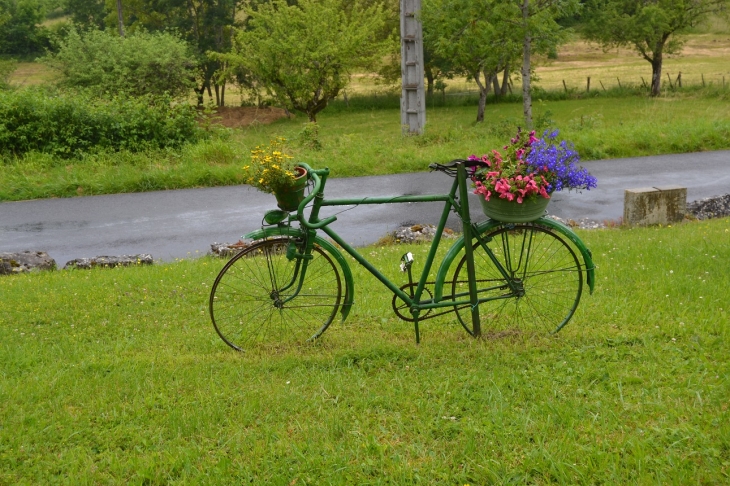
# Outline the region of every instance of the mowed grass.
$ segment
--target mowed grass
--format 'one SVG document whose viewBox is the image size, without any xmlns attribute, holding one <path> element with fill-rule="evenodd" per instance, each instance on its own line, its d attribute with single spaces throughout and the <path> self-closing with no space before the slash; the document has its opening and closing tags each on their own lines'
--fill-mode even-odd
<svg viewBox="0 0 730 486">
<path fill-rule="evenodd" d="M 345 324 L 335 323 L 315 346 L 260 348 L 241 354 L 231 351 L 215 334 L 205 310 L 210 286 L 223 261 L 204 258 L 140 268 L 58 272 L 0 278 L 0 483 L 7 484 L 501 484 L 725 484 L 730 478 L 730 244 L 730 218 L 665 227 L 580 231 L 580 236 L 592 250 L 598 267 L 596 293 L 584 296 L 575 318 L 557 337 L 515 334 L 501 339 L 474 341 L 450 318 L 423 322 L 421 345 L 415 345 L 412 327 L 389 314 L 389 297 L 374 280 L 356 268 L 357 302 Z M 365 254 L 380 267 L 396 270 L 402 252 L 414 251 L 417 266 L 424 261 L 425 246 L 368 247 Z"/>
</svg>

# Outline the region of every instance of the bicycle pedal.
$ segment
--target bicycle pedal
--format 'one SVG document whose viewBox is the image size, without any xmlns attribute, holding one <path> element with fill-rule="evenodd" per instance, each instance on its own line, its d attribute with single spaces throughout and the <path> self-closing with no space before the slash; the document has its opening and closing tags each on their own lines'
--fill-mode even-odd
<svg viewBox="0 0 730 486">
<path fill-rule="evenodd" d="M 405 272 L 409 270 L 412 265 L 414 260 L 413 256 L 411 252 L 407 252 L 409 253 L 404 254 L 401 258 L 400 268 L 401 272 Z"/>
</svg>

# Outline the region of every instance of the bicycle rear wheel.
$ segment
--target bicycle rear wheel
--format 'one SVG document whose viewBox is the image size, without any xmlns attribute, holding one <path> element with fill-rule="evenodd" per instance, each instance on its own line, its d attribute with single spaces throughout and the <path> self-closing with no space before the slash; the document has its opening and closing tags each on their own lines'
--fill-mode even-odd
<svg viewBox="0 0 730 486">
<path fill-rule="evenodd" d="M 209 310 L 216 331 L 226 344 L 239 351 L 251 346 L 292 342 L 300 343 L 317 339 L 328 327 L 334 318 L 342 302 L 342 291 L 340 275 L 330 256 L 317 246 L 312 249 L 311 259 L 299 258 L 288 259 L 286 253 L 291 241 L 296 245 L 298 254 L 303 251 L 303 242 L 286 238 L 277 238 L 263 241 L 253 245 L 232 258 L 224 267 L 214 282 L 210 295 Z M 307 266 L 301 288 L 297 292 L 305 262 Z"/>
<path fill-rule="evenodd" d="M 533 223 L 516 224 L 507 224 L 493 228 L 481 235 L 499 263 L 503 266 L 517 291 L 512 290 L 508 282 L 479 243 L 474 244 L 474 261 L 479 299 L 490 298 L 496 299 L 479 305 L 482 332 L 492 334 L 516 332 L 557 332 L 565 326 L 573 315 L 579 303 L 582 291 L 583 273 L 576 254 L 566 241 L 549 228 Z M 454 296 L 461 294 L 461 299 L 468 298 L 468 280 L 466 256 L 464 256 L 456 267 L 452 288 Z M 455 308 L 458 320 L 469 334 L 474 335 L 470 309 L 467 305 Z"/>
</svg>

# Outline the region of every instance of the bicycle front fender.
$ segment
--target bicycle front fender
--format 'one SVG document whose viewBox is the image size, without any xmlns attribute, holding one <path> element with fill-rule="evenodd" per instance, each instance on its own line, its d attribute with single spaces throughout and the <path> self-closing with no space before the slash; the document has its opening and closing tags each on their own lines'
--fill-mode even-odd
<svg viewBox="0 0 730 486">
<path fill-rule="evenodd" d="M 580 252 L 585 264 L 586 278 L 586 282 L 589 287 L 591 295 L 594 291 L 595 279 L 595 265 L 592 259 L 592 254 L 579 237 L 567 226 L 553 219 L 542 217 L 532 222 L 549 228 L 564 236 L 573 243 Z M 434 299 L 438 301 L 443 297 L 443 286 L 448 272 L 453 262 L 459 254 L 464 249 L 464 240 L 461 236 L 451 247 L 445 256 L 440 266 L 437 274 L 434 292 L 435 294 Z M 487 231 L 493 228 L 509 224 L 489 219 L 488 219 L 476 225 L 478 234 L 482 234 Z"/>
<path fill-rule="evenodd" d="M 354 292 L 354 280 L 349 265 L 339 250 L 333 244 L 316 235 L 315 243 L 329 253 L 339 265 L 344 276 L 346 287 L 344 301 L 340 312 L 342 317 L 343 322 L 348 315 L 353 304 Z M 252 239 L 256 240 L 278 236 L 299 237 L 303 238 L 307 235 L 299 229 L 288 227 L 270 227 L 251 232 L 243 236 L 244 239 Z"/>
</svg>

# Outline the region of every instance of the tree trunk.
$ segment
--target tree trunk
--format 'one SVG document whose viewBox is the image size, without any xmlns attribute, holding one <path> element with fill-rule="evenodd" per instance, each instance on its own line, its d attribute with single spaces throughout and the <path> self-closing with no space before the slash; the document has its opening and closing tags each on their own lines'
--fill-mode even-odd
<svg viewBox="0 0 730 486">
<path fill-rule="evenodd" d="M 503 74 L 502 84 L 501 89 L 501 95 L 504 95 L 503 96 L 507 94 L 509 79 L 509 71 L 510 69 L 509 62 L 505 67 Z"/>
<path fill-rule="evenodd" d="M 483 122 L 486 103 L 487 93 L 489 88 L 489 84 L 483 84 L 480 79 L 481 72 L 477 70 L 474 74 L 474 79 L 479 89 L 479 95 L 478 111 L 476 121 L 479 122 Z M 486 74 L 485 77 L 486 80 Z"/>
<path fill-rule="evenodd" d="M 118 30 L 120 37 L 124 37 L 125 36 L 124 29 L 123 14 L 122 9 L 122 4 L 121 0 L 116 0 L 116 5 L 118 21 Z"/>
<path fill-rule="evenodd" d="M 224 81 L 221 85 L 221 90 L 220 105 L 218 105 L 222 107 L 225 106 L 225 92 L 226 84 Z"/>
<path fill-rule="evenodd" d="M 198 106 L 201 107 L 204 105 L 204 100 L 205 86 L 203 85 L 198 89 L 197 87 L 193 88 L 197 98 Z"/>
<path fill-rule="evenodd" d="M 495 98 L 499 98 L 501 95 L 501 91 L 498 77 L 496 74 L 492 76 L 492 83 L 494 91 L 495 97 Z"/>
<path fill-rule="evenodd" d="M 662 58 L 662 50 L 658 50 L 654 55 L 651 62 L 652 68 L 651 97 L 656 97 L 660 95 L 661 89 Z"/>
<path fill-rule="evenodd" d="M 220 97 L 220 92 L 219 85 L 216 83 L 214 83 L 214 88 L 216 99 L 216 106 L 221 106 Z"/>
<path fill-rule="evenodd" d="M 527 129 L 531 130 L 533 126 L 532 115 L 532 108 L 530 84 L 530 73 L 531 37 L 528 26 L 529 8 L 529 0 L 523 0 L 522 10 L 524 34 L 523 47 L 523 60 L 521 72 L 522 82 L 523 106 L 523 112 Z"/>
</svg>

